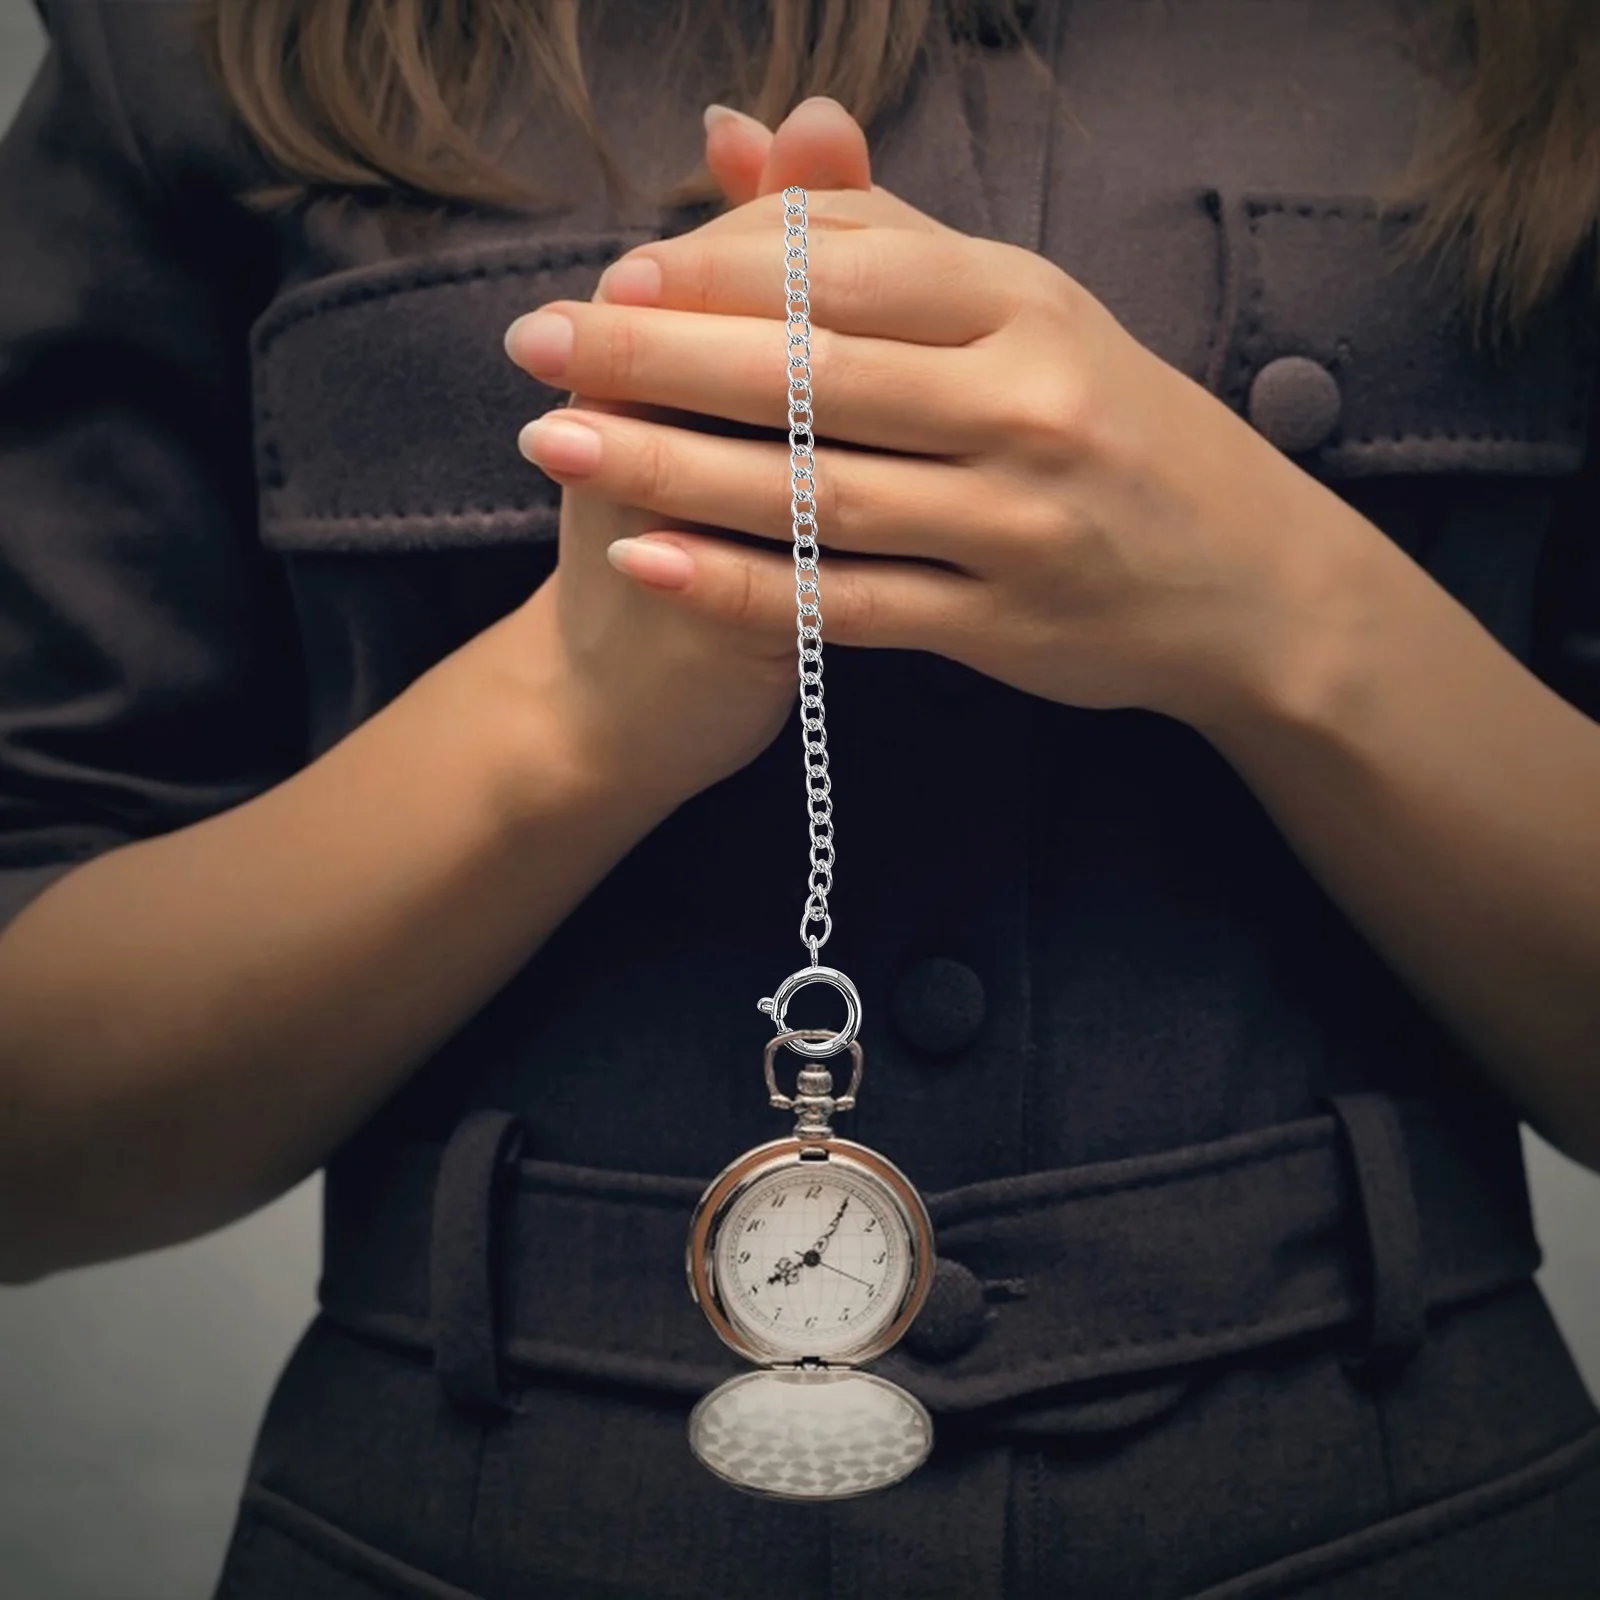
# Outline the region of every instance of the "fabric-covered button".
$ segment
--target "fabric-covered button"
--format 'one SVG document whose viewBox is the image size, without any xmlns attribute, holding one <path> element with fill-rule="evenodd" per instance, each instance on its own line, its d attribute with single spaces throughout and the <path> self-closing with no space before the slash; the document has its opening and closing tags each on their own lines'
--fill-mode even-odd
<svg viewBox="0 0 1600 1600">
<path fill-rule="evenodd" d="M 1338 425 L 1342 410 L 1342 395 L 1336 377 L 1323 365 L 1303 356 L 1286 356 L 1269 362 L 1258 371 L 1250 386 L 1247 405 L 1250 422 L 1268 440 L 1287 454 L 1309 452 L 1327 441 Z"/>
<path fill-rule="evenodd" d="M 958 1262 L 941 1256 L 936 1261 L 927 1299 L 904 1335 L 904 1341 L 913 1354 L 926 1361 L 950 1360 L 969 1349 L 979 1338 L 988 1315 L 982 1283 L 970 1269 Z"/>
<path fill-rule="evenodd" d="M 890 1012 L 893 1025 L 905 1040 L 923 1052 L 940 1054 L 958 1051 L 975 1037 L 983 1021 L 986 1007 L 984 987 L 977 973 L 965 963 L 948 957 L 936 956 L 919 959 L 903 973 L 890 993 Z"/>
</svg>

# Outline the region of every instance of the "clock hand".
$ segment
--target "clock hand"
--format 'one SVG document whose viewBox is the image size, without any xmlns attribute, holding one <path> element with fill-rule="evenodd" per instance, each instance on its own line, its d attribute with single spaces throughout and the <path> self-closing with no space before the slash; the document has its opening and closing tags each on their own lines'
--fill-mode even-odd
<svg viewBox="0 0 1600 1600">
<path fill-rule="evenodd" d="M 821 1254 L 836 1230 L 849 1201 L 850 1196 L 846 1196 L 835 1215 L 833 1221 L 814 1246 L 803 1254 L 798 1262 L 786 1255 L 774 1263 L 774 1269 L 767 1281 L 769 1285 L 781 1282 L 789 1286 L 797 1281 L 802 1267 L 828 1263 L 821 1262 Z"/>
<path fill-rule="evenodd" d="M 836 1231 L 845 1209 L 850 1201 L 846 1195 L 827 1230 L 822 1234 L 813 1248 L 819 1254 L 826 1249 L 827 1243 Z"/>
<path fill-rule="evenodd" d="M 873 1287 L 869 1282 L 843 1270 L 826 1261 L 817 1262 L 833 1271 L 867 1287 Z"/>
<path fill-rule="evenodd" d="M 798 1278 L 802 1263 L 793 1261 L 786 1255 L 775 1263 L 773 1272 L 766 1282 L 770 1285 L 781 1281 L 791 1286 Z"/>
</svg>

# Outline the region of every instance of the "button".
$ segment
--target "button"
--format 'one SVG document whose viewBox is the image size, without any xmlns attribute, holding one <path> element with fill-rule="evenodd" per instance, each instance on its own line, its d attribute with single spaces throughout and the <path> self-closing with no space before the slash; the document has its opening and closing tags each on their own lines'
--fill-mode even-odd
<svg viewBox="0 0 1600 1600">
<path fill-rule="evenodd" d="M 978 693 L 986 676 L 961 662 L 935 652 L 917 651 L 911 655 L 910 672 L 921 688 L 938 700 L 954 702 L 970 699 Z"/>
<path fill-rule="evenodd" d="M 950 1360 L 972 1347 L 983 1331 L 988 1315 L 982 1283 L 970 1269 L 958 1262 L 941 1256 L 936 1261 L 927 1299 L 904 1335 L 904 1342 L 913 1354 L 926 1361 Z"/>
<path fill-rule="evenodd" d="M 965 963 L 948 957 L 934 956 L 918 960 L 901 975 L 890 994 L 891 1022 L 903 1038 L 921 1051 L 937 1054 L 957 1051 L 972 1041 L 982 1024 L 987 1006 L 984 987 L 977 973 Z"/>
<path fill-rule="evenodd" d="M 1342 412 L 1342 395 L 1336 378 L 1325 366 L 1304 356 L 1285 356 L 1269 362 L 1258 371 L 1250 386 L 1247 405 L 1249 420 L 1262 435 L 1286 454 L 1310 452 L 1326 442 L 1337 428 Z"/>
</svg>

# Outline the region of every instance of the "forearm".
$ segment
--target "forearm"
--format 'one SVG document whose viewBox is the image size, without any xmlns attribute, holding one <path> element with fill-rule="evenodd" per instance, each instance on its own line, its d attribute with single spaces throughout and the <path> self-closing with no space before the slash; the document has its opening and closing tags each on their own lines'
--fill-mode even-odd
<svg viewBox="0 0 1600 1600">
<path fill-rule="evenodd" d="M 596 778 L 564 737 L 559 686 L 528 666 L 523 680 L 481 668 L 494 641 L 484 634 L 436 668 L 319 759 L 258 798 L 190 827 L 117 849 L 75 868 L 28 905 L 0 938 L 0 1275 L 13 1279 L 190 1237 L 262 1203 L 308 1172 L 523 964 L 590 888 L 663 815 L 663 805 Z"/>
<path fill-rule="evenodd" d="M 1302 595 L 1293 651 L 1273 680 L 1204 729 L 1253 788 L 1308 866 L 1398 972 L 1458 1036 L 1534 1128 L 1577 1160 L 1600 1171 L 1600 727 L 1544 686 L 1421 569 L 1355 513 L 1330 517 L 1325 564 Z"/>
</svg>

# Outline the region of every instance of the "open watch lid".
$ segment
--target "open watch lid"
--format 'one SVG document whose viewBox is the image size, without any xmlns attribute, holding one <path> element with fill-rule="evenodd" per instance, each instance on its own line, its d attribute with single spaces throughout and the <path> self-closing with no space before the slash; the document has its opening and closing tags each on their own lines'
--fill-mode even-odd
<svg viewBox="0 0 1600 1600">
<path fill-rule="evenodd" d="M 737 1374 L 703 1396 L 691 1411 L 688 1435 L 693 1453 L 708 1469 L 735 1487 L 770 1498 L 801 1501 L 847 1498 L 884 1488 L 911 1474 L 928 1456 L 934 1439 L 931 1417 L 917 1397 L 889 1380 L 848 1366 L 796 1362 Z"/>
</svg>

